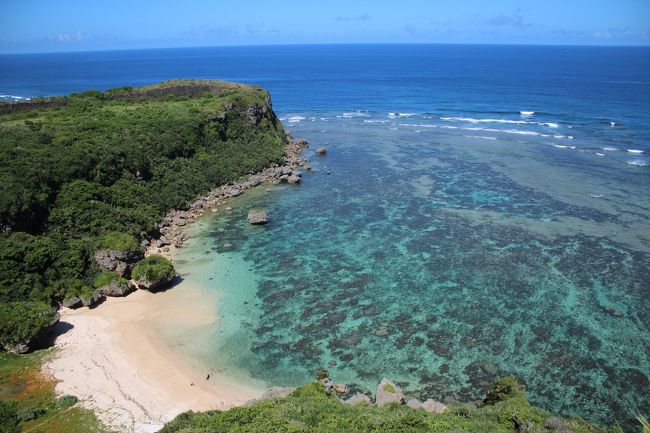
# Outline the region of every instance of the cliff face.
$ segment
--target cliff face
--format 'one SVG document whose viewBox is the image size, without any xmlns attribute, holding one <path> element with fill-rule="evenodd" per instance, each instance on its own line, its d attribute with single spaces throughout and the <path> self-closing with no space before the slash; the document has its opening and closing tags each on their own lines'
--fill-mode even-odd
<svg viewBox="0 0 650 433">
<path fill-rule="evenodd" d="M 93 277 L 99 270 L 94 260 L 95 240 L 110 232 L 126 233 L 138 238 L 149 236 L 168 210 L 185 208 L 189 202 L 212 188 L 281 161 L 287 141 L 282 125 L 273 111 L 269 94 L 259 87 L 216 81 L 194 80 L 175 80 L 140 88 L 120 88 L 103 92 L 93 91 L 20 103 L 0 104 L 0 180 L 3 186 L 0 203 L 0 301 L 46 300 L 53 302 L 90 290 Z"/>
</svg>

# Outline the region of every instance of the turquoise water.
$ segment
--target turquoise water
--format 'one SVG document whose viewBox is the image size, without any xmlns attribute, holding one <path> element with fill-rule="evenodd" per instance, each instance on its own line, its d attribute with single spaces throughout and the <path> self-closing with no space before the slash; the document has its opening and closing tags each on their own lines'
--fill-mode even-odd
<svg viewBox="0 0 650 433">
<path fill-rule="evenodd" d="M 208 215 L 189 230 L 193 237 L 176 260 L 183 277 L 218 298 L 217 325 L 186 337 L 183 348 L 206 365 L 246 381 L 284 386 L 302 384 L 325 366 L 336 379 L 364 392 L 373 390 L 382 377 L 390 377 L 415 396 L 450 401 L 475 401 L 499 375 L 515 374 L 525 382 L 531 401 L 554 412 L 581 415 L 606 425 L 616 421 L 635 432 L 633 416 L 650 410 L 650 48 L 361 45 L 353 46 L 243 47 L 40 55 L 0 56 L 0 94 L 24 97 L 150 83 L 171 78 L 219 78 L 263 85 L 273 94 L 274 107 L 287 127 L 313 144 L 308 153 L 317 172 L 305 174 L 301 186 L 265 186 L 232 200 L 233 210 Z M 265 208 L 272 222 L 256 228 L 246 223 L 248 208 Z M 328 156 L 315 156 L 312 149 L 327 144 Z"/>
<path fill-rule="evenodd" d="M 273 187 L 272 192 L 260 191 L 233 202 L 234 210 L 208 217 L 180 257 L 195 264 L 187 279 L 218 291 L 223 319 L 212 340 L 214 365 L 229 365 L 271 385 L 297 385 L 309 379 L 318 368 L 326 367 L 337 380 L 369 392 L 384 375 L 393 379 L 417 396 L 464 402 L 476 400 L 499 375 L 516 374 L 526 383 L 533 401 L 551 410 L 585 416 L 600 422 L 625 421 L 638 410 L 648 410 L 649 371 L 648 294 L 648 190 L 636 185 L 608 185 L 589 172 L 574 172 L 575 161 L 563 166 L 551 165 L 556 152 L 566 151 L 537 141 L 490 140 L 412 130 L 403 124 L 423 121 L 390 119 L 385 123 L 367 123 L 385 116 L 370 114 L 342 120 L 334 115 L 294 123 L 292 127 L 317 145 L 330 142 L 327 157 L 310 156 L 316 173 L 305 175 L 302 186 Z M 267 227 L 253 227 L 246 224 L 246 212 L 253 207 L 266 209 L 272 220 Z M 535 165 L 520 180 L 512 177 L 512 167 Z M 601 158 L 593 153 L 580 156 L 587 161 Z M 627 203 L 618 197 L 636 197 L 636 203 Z"/>
</svg>

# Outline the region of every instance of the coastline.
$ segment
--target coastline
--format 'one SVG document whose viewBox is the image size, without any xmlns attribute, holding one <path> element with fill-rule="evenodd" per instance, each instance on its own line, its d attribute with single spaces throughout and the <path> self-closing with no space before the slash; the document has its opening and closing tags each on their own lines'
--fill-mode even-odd
<svg viewBox="0 0 650 433">
<path fill-rule="evenodd" d="M 206 372 L 181 355 L 170 342 L 164 341 L 151 325 L 162 318 L 169 323 L 179 323 L 187 330 L 203 327 L 216 321 L 216 300 L 207 299 L 199 288 L 184 284 L 168 291 L 154 294 L 139 290 L 125 298 L 110 298 L 97 308 L 72 310 L 62 309 L 59 330 L 63 333 L 56 338 L 57 354 L 43 365 L 43 370 L 59 382 L 56 386 L 57 394 L 71 394 L 78 397 L 83 407 L 94 410 L 99 419 L 109 427 L 121 431 L 154 432 L 180 412 L 229 408 L 260 396 L 265 390 L 247 387 L 218 372 L 210 371 L 210 381 L 205 380 Z"/>
<path fill-rule="evenodd" d="M 142 245 L 145 249 L 145 255 L 158 254 L 173 260 L 175 250 L 181 247 L 188 238 L 185 232 L 186 227 L 208 212 L 217 212 L 217 206 L 223 205 L 228 198 L 239 196 L 247 190 L 265 183 L 277 184 L 282 182 L 297 183 L 301 182 L 301 173 L 293 170 L 299 166 L 306 170 L 311 170 L 308 160 L 301 158 L 301 152 L 310 145 L 304 138 L 293 139 L 290 132 L 286 132 L 287 142 L 284 155 L 284 165 L 273 164 L 260 172 L 251 174 L 243 180 L 227 184 L 213 189 L 190 204 L 187 210 L 171 210 L 158 225 L 160 236 L 147 240 L 143 240 Z"/>
<path fill-rule="evenodd" d="M 42 370 L 57 381 L 56 393 L 76 395 L 83 407 L 93 410 L 106 426 L 117 431 L 143 433 L 155 432 L 180 413 L 190 410 L 199 411 L 226 409 L 260 397 L 266 390 L 263 385 L 250 381 L 244 383 L 213 369 L 209 370 L 185 356 L 172 341 L 163 335 L 162 324 L 168 329 L 178 325 L 186 332 L 198 331 L 217 322 L 218 301 L 186 280 L 165 291 L 154 293 L 139 289 L 125 297 L 109 297 L 94 308 L 60 309 L 61 317 L 56 327 L 55 355 L 42 365 Z M 309 170 L 307 160 L 300 157 L 301 151 L 309 145 L 304 139 L 293 140 L 289 133 L 283 166 L 275 164 L 240 181 L 215 188 L 189 205 L 189 210 L 171 210 L 159 225 L 161 236 L 143 242 L 145 255 L 160 254 L 173 261 L 176 251 L 188 237 L 185 233 L 187 226 L 227 200 L 263 183 L 300 182 L 300 174 L 292 170 L 299 166 Z"/>
</svg>

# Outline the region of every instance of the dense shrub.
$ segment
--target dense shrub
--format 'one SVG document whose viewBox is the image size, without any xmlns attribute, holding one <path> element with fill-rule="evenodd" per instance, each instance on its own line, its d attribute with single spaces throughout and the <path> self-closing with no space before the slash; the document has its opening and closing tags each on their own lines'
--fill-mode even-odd
<svg viewBox="0 0 650 433">
<path fill-rule="evenodd" d="M 27 301 L 29 302 L 15 302 L 0 304 L 0 343 L 5 347 L 12 347 L 20 343 L 25 343 L 31 340 L 54 321 L 58 314 L 53 308 L 46 304 L 39 302 Z"/>
<path fill-rule="evenodd" d="M 518 394 L 523 394 L 525 387 L 519 383 L 517 379 L 513 377 L 502 377 L 486 392 L 486 395 L 483 401 L 486 404 L 493 404 L 497 402 L 505 400 Z"/>
<path fill-rule="evenodd" d="M 58 398 L 57 398 L 56 402 L 56 406 L 59 408 L 67 408 L 72 406 L 76 404 L 78 400 L 76 396 L 70 395 L 65 395 Z"/>
<path fill-rule="evenodd" d="M 33 420 L 45 414 L 47 410 L 45 408 L 38 406 L 28 406 L 17 411 L 17 416 L 20 422 L 24 422 Z"/>
<path fill-rule="evenodd" d="M 162 256 L 158 255 L 151 255 L 139 262 L 134 268 L 132 272 L 132 276 L 136 281 L 140 280 L 150 282 L 161 280 L 172 280 L 175 274 L 174 268 L 171 262 Z"/>
<path fill-rule="evenodd" d="M 16 403 L 12 401 L 0 400 L 0 433 L 20 433 L 21 429 L 20 426 L 20 422 L 17 414 Z"/>
<path fill-rule="evenodd" d="M 97 244 L 97 248 L 130 253 L 137 253 L 141 251 L 141 248 L 137 240 L 134 236 L 125 233 L 109 232 L 103 236 Z"/>
<path fill-rule="evenodd" d="M 478 408 L 467 406 L 460 409 L 452 409 L 440 414 L 433 414 L 421 409 L 413 409 L 405 405 L 390 405 L 382 407 L 367 404 L 345 405 L 336 397 L 326 392 L 323 386 L 314 382 L 300 387 L 287 397 L 263 400 L 244 407 L 238 407 L 223 411 L 214 411 L 202 413 L 187 412 L 178 416 L 164 427 L 159 433 L 197 433 L 260 432 L 269 433 L 292 432 L 327 433 L 364 433 L 371 432 L 394 433 L 429 433 L 433 432 L 498 433 L 545 432 L 560 431 L 546 427 L 550 414 L 529 404 L 523 392 L 516 392 L 509 397 L 503 393 L 504 400 Z M 561 423 L 562 431 L 576 433 L 606 433 L 603 429 L 577 418 L 565 419 L 553 417 Z"/>
</svg>

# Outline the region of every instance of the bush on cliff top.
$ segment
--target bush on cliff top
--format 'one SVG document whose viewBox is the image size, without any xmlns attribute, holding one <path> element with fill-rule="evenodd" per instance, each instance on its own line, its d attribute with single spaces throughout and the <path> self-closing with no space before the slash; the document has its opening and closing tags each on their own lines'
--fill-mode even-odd
<svg viewBox="0 0 650 433">
<path fill-rule="evenodd" d="M 171 262 L 162 256 L 158 255 L 151 255 L 139 262 L 134 268 L 132 272 L 132 278 L 137 281 L 156 282 L 154 281 L 165 280 L 169 281 L 173 279 L 175 272 L 174 268 Z"/>
<path fill-rule="evenodd" d="M 141 251 L 141 248 L 136 238 L 132 235 L 124 233 L 110 232 L 103 236 L 97 244 L 97 248 L 128 253 L 137 253 Z"/>
<path fill-rule="evenodd" d="M 353 406 L 344 404 L 336 397 L 325 393 L 323 386 L 315 382 L 304 385 L 287 397 L 260 401 L 246 407 L 233 408 L 223 412 L 215 411 L 200 413 L 188 412 L 180 415 L 166 425 L 159 433 L 263 432 L 268 433 L 278 432 L 343 433 L 389 432 L 400 433 L 458 432 L 475 433 L 513 433 L 521 431 L 547 433 L 560 431 L 545 427 L 552 417 L 555 424 L 572 433 L 605 433 L 603 429 L 579 419 L 560 419 L 530 405 L 522 391 L 504 396 L 504 400 L 478 408 L 464 407 L 451 408 L 443 414 L 434 414 L 424 411 L 394 404 L 383 407 L 362 404 Z"/>
</svg>

